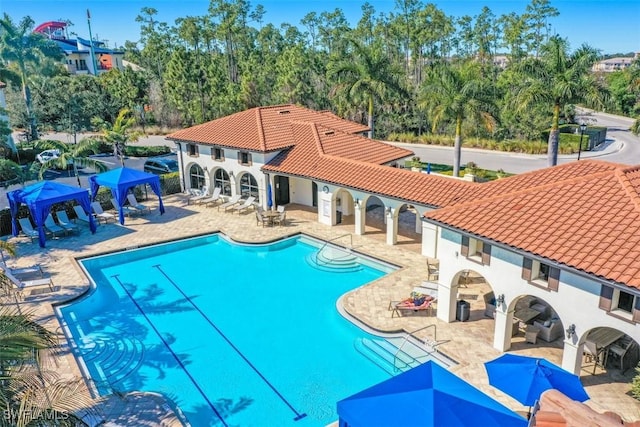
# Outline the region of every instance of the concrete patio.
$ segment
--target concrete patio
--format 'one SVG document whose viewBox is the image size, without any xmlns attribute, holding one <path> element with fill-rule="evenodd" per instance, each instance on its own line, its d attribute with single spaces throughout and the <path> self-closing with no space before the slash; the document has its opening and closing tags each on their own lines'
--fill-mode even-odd
<svg viewBox="0 0 640 427">
<path fill-rule="evenodd" d="M 353 223 L 348 216 L 341 225 L 330 227 L 317 223 L 314 210 L 294 205 L 287 205 L 287 227 L 264 227 L 257 225 L 254 213 L 238 214 L 218 212 L 216 208 L 187 204 L 182 195 L 165 198 L 166 213 L 160 217 L 156 208 L 150 215 L 128 218 L 125 226 L 113 224 L 101 225 L 95 235 L 91 235 L 85 226 L 81 234 L 47 241 L 47 247 L 42 249 L 25 237 L 11 239 L 18 244 L 19 258 L 13 264 L 20 266 L 40 264 L 52 277 L 57 290 L 53 293 L 27 293 L 21 307 L 36 314 L 37 319 L 53 331 L 59 331 L 59 323 L 50 305 L 78 296 L 88 289 L 88 282 L 75 262 L 75 258 L 156 243 L 199 234 L 221 231 L 233 239 L 246 242 L 263 242 L 298 233 L 306 233 L 324 239 L 335 239 L 336 244 L 349 245 L 349 240 L 338 237 L 353 232 Z M 383 225 L 373 218 L 368 222 L 365 236 L 351 235 L 353 245 L 357 250 L 400 266 L 399 270 L 345 295 L 343 301 L 345 310 L 372 329 L 386 332 L 413 331 L 430 324 L 436 325 L 439 350 L 459 363 L 452 371 L 515 411 L 526 412 L 528 408 L 489 385 L 483 363 L 501 354 L 492 347 L 494 320 L 484 317 L 484 301 L 482 296 L 491 289 L 478 278 L 473 278 L 460 296 L 471 304 L 470 321 L 446 323 L 420 312 L 393 318 L 388 302 L 408 297 L 412 289 L 426 279 L 426 260 L 420 253 L 420 236 L 412 232 L 411 217 L 401 229 L 398 244 L 393 246 L 386 245 Z M 592 365 L 584 365 L 581 378 L 591 399 L 586 403 L 599 412 L 614 411 L 629 421 L 640 419 L 640 402 L 630 397 L 630 383 L 635 373 L 630 368 L 624 376 L 617 370 L 596 369 L 596 375 L 592 375 Z M 511 352 L 545 358 L 557 364 L 562 362 L 562 338 L 550 344 L 539 340 L 536 344 L 526 344 L 521 331 L 512 341 Z M 119 398 L 115 404 L 113 399 L 101 410 L 111 418 L 111 425 L 132 425 L 126 419 L 139 419 L 143 399 L 137 395 L 133 405 L 131 399 Z M 136 425 L 180 425 L 179 421 L 163 403 L 158 403 L 158 396 L 154 395 L 147 399 L 144 422 Z M 67 346 L 63 344 L 56 359 L 56 371 L 68 378 L 79 378 L 81 373 Z M 143 203 L 155 207 L 153 199 Z M 2 304 L 14 303 L 5 297 Z"/>
</svg>

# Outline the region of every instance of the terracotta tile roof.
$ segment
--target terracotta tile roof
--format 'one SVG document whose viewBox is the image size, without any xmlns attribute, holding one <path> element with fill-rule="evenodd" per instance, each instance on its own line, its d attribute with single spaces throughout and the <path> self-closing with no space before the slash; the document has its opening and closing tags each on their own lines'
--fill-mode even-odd
<svg viewBox="0 0 640 427">
<path fill-rule="evenodd" d="M 362 150 L 347 153 L 351 158 L 337 156 L 336 153 L 346 153 L 345 149 L 334 147 L 337 138 L 342 140 L 341 136 L 324 132 L 326 128 L 309 123 L 296 122 L 292 124 L 296 142 L 295 146 L 279 154 L 261 169 L 267 172 L 275 172 L 314 179 L 393 198 L 435 207 L 448 205 L 461 194 L 469 191 L 477 185 L 470 182 L 450 179 L 433 175 L 422 174 L 363 161 L 360 159 L 372 156 Z M 386 149 L 379 147 L 380 155 L 374 150 L 373 157 L 381 160 L 385 155 Z M 407 156 L 406 150 L 402 150 L 406 152 L 392 151 Z M 326 154 L 327 146 L 329 151 L 335 155 Z M 364 141 L 373 142 L 364 137 Z M 357 140 L 356 146 L 362 142 Z M 387 144 L 380 143 L 388 148 Z"/>
<path fill-rule="evenodd" d="M 330 112 L 324 111 L 320 112 L 293 105 L 277 105 L 279 106 L 258 107 L 234 114 L 172 133 L 166 139 L 215 145 L 258 152 L 266 152 L 278 150 L 292 146 L 294 142 L 291 130 L 291 122 L 300 120 L 312 122 L 349 134 L 365 132 L 369 127 L 343 119 Z"/>
<path fill-rule="evenodd" d="M 522 181 L 526 183 L 521 190 L 507 182 L 499 185 L 506 192 L 501 194 L 491 189 L 486 193 L 494 195 L 427 213 L 425 217 L 432 221 L 502 243 L 609 280 L 640 288 L 640 194 L 640 166 L 630 167 L 595 161 L 582 161 L 563 166 L 541 170 L 536 174 L 523 174 L 528 176 L 508 178 L 500 181 Z M 544 174 L 557 174 L 557 169 L 562 169 L 555 183 Z M 535 176 L 539 177 L 541 185 L 537 185 Z M 577 177 L 570 178 L 572 169 Z"/>
</svg>

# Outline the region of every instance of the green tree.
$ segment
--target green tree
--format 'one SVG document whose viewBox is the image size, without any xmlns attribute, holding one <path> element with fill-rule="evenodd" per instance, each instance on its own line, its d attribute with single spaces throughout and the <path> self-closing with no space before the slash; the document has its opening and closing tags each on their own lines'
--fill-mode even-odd
<svg viewBox="0 0 640 427">
<path fill-rule="evenodd" d="M 453 175 L 458 177 L 460 170 L 463 122 L 469 119 L 480 121 L 491 131 L 495 125 L 495 120 L 493 111 L 495 107 L 491 94 L 493 89 L 481 75 L 481 65 L 477 62 L 468 60 L 464 62 L 451 63 L 439 62 L 428 73 L 419 95 L 419 105 L 426 109 L 434 131 L 444 122 L 452 122 L 455 127 Z"/>
<path fill-rule="evenodd" d="M 124 151 L 127 143 L 137 141 L 141 135 L 140 132 L 130 130 L 135 124 L 135 119 L 132 115 L 130 110 L 126 109 L 121 109 L 113 123 L 97 119 L 94 120 L 94 125 L 101 129 L 101 134 L 98 138 L 114 147 L 114 155 L 120 159 L 122 166 L 124 166 Z"/>
<path fill-rule="evenodd" d="M 353 50 L 351 57 L 347 58 L 343 57 L 337 60 L 330 61 L 327 67 L 328 77 L 336 80 L 333 92 L 343 92 L 349 101 L 357 105 L 366 104 L 369 131 L 368 136 L 373 139 L 374 133 L 374 104 L 378 101 L 382 103 L 388 100 L 393 93 L 408 96 L 400 77 L 403 71 L 389 63 L 388 58 L 378 46 L 372 46 L 366 47 L 351 38 L 350 43 Z"/>
<path fill-rule="evenodd" d="M 569 53 L 568 42 L 558 36 L 554 36 L 541 48 L 541 54 L 539 58 L 529 58 L 513 66 L 518 78 L 514 81 L 519 85 L 512 89 L 514 108 L 520 112 L 531 108 L 535 105 L 544 104 L 552 108 L 551 130 L 549 134 L 548 147 L 548 165 L 553 166 L 557 164 L 559 132 L 559 118 L 566 105 L 571 104 L 583 103 L 590 107 L 601 109 L 608 100 L 609 94 L 602 80 L 590 71 L 592 67 L 599 57 L 598 51 L 586 45 L 582 46 L 573 53 Z"/>
<path fill-rule="evenodd" d="M 16 25 L 6 12 L 0 22 L 0 56 L 10 64 L 14 64 L 20 77 L 31 139 L 38 139 L 38 135 L 35 116 L 32 109 L 31 92 L 29 85 L 29 78 L 33 68 L 38 66 L 46 58 L 62 58 L 62 53 L 56 44 L 42 35 L 33 32 L 34 22 L 30 17 L 25 17 Z"/>
<path fill-rule="evenodd" d="M 108 170 L 107 166 L 104 162 L 88 157 L 92 154 L 98 154 L 100 142 L 94 139 L 87 138 L 76 144 L 68 144 L 60 141 L 48 140 L 36 143 L 35 148 L 40 149 L 57 149 L 60 153 L 57 158 L 51 159 L 42 164 L 39 173 L 39 179 L 42 179 L 45 172 L 50 169 L 66 169 L 71 166 L 79 187 L 82 187 L 78 171 L 78 168 L 89 167 L 99 173 Z"/>
</svg>

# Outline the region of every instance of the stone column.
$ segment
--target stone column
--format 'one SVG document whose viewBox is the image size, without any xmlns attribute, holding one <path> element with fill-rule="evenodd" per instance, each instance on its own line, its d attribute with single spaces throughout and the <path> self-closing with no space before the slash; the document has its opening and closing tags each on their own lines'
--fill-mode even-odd
<svg viewBox="0 0 640 427">
<path fill-rule="evenodd" d="M 437 258 L 438 227 L 436 225 L 429 223 L 425 221 L 421 221 L 422 223 L 421 227 L 422 231 L 422 249 L 421 251 L 422 255 L 432 258 Z"/>
<path fill-rule="evenodd" d="M 355 231 L 354 231 L 356 235 L 364 235 L 365 233 L 366 209 L 363 209 L 360 201 L 354 201 Z"/>
<path fill-rule="evenodd" d="M 394 214 L 395 208 L 389 208 L 388 213 L 385 209 L 386 225 L 386 243 L 389 245 L 395 245 L 397 242 L 398 218 Z"/>
<path fill-rule="evenodd" d="M 437 318 L 448 323 L 455 321 L 456 307 L 456 299 L 458 286 L 449 287 L 443 284 L 438 284 L 438 290 L 437 313 Z"/>
<path fill-rule="evenodd" d="M 578 344 L 573 342 L 573 336 L 570 340 L 565 339 L 564 343 L 562 364 L 562 368 L 574 374 L 579 376 L 582 363 L 583 344 Z"/>
<path fill-rule="evenodd" d="M 513 311 L 505 312 L 498 304 L 496 307 L 495 315 L 494 348 L 502 352 L 509 350 L 511 345 L 512 333 L 512 327 L 518 327 L 513 324 Z"/>
</svg>

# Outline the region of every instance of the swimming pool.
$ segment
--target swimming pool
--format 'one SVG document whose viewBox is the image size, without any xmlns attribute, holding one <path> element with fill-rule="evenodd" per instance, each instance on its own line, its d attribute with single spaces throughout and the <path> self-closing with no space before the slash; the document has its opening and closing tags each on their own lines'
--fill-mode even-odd
<svg viewBox="0 0 640 427">
<path fill-rule="evenodd" d="M 324 243 L 305 236 L 297 236 L 265 245 L 236 244 L 218 234 L 81 260 L 81 264 L 96 286 L 90 294 L 57 310 L 79 362 L 100 394 L 142 390 L 162 393 L 175 402 L 193 426 L 225 425 L 260 426 L 282 425 L 323 426 L 337 419 L 335 402 L 390 377 L 387 373 L 361 355 L 353 345 L 357 339 L 374 338 L 345 319 L 337 312 L 336 301 L 344 293 L 393 271 L 395 267 L 362 257 L 333 269 L 325 263 L 320 268 L 311 261 Z"/>
</svg>

